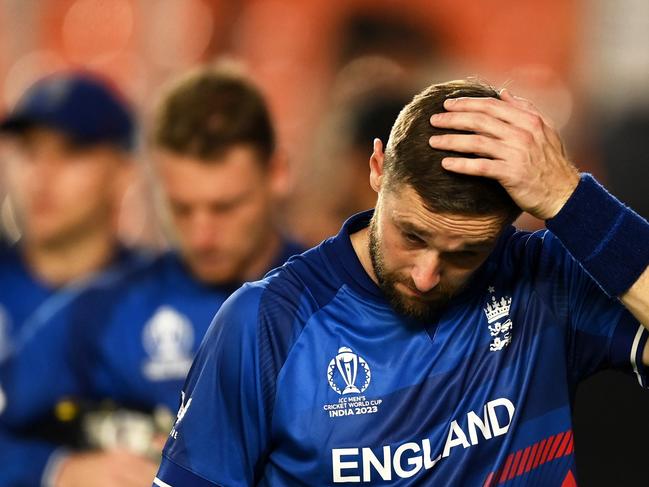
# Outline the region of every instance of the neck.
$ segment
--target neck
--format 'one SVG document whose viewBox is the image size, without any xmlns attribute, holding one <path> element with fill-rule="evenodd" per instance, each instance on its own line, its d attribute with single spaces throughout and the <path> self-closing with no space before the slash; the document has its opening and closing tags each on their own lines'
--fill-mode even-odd
<svg viewBox="0 0 649 487">
<path fill-rule="evenodd" d="M 25 242 L 23 254 L 30 269 L 40 280 L 53 287 L 58 287 L 88 276 L 105 268 L 114 257 L 116 245 L 114 235 L 110 228 L 105 231 L 99 231 L 91 235 L 87 235 L 72 242 L 68 242 L 64 245 L 41 245 Z"/>
<path fill-rule="evenodd" d="M 263 240 L 264 244 L 258 250 L 255 257 L 248 266 L 243 276 L 243 281 L 253 281 L 262 278 L 270 269 L 277 259 L 282 246 L 282 240 L 279 234 L 276 230 L 273 230 L 269 236 Z"/>
<path fill-rule="evenodd" d="M 372 264 L 369 248 L 369 227 L 366 227 L 355 233 L 350 235 L 352 246 L 361 264 L 365 271 L 376 284 L 378 284 L 378 280 L 374 271 L 374 268 Z"/>
</svg>

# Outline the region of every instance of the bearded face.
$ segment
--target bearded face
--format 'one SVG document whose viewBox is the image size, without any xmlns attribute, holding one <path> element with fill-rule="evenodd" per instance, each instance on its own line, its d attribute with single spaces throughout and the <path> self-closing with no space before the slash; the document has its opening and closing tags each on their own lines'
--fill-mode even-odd
<svg viewBox="0 0 649 487">
<path fill-rule="evenodd" d="M 394 310 L 403 315 L 417 320 L 428 321 L 436 314 L 447 306 L 450 300 L 465 288 L 471 277 L 492 251 L 498 236 L 504 227 L 504 219 L 496 216 L 469 216 L 433 213 L 425 207 L 414 190 L 406 186 L 397 191 L 386 193 L 381 197 L 368 231 L 369 252 L 374 273 L 379 286 Z"/>
</svg>

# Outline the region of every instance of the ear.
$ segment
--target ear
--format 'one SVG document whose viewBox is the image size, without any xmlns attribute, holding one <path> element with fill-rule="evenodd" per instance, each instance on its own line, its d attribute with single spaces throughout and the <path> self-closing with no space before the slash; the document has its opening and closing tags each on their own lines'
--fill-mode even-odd
<svg viewBox="0 0 649 487">
<path fill-rule="evenodd" d="M 268 174 L 270 186 L 270 189 L 275 198 L 282 199 L 286 198 L 290 193 L 292 189 L 294 181 L 287 154 L 281 150 L 276 150 L 276 151 L 268 162 Z"/>
<path fill-rule="evenodd" d="M 375 192 L 379 193 L 383 180 L 383 168 L 384 158 L 383 145 L 380 139 L 376 138 L 373 144 L 373 152 L 370 158 L 369 164 L 370 166 L 370 184 Z"/>
<path fill-rule="evenodd" d="M 125 154 L 119 154 L 116 158 L 116 164 L 111 183 L 117 201 L 121 201 L 125 194 L 138 177 L 138 172 L 133 156 Z"/>
</svg>

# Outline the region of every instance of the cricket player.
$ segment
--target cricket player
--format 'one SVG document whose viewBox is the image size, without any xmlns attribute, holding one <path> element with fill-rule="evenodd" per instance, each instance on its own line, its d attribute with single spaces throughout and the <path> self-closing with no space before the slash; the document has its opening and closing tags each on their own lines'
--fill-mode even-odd
<svg viewBox="0 0 649 487">
<path fill-rule="evenodd" d="M 182 392 L 182 403 L 164 449 L 162 465 L 152 485 L 160 487 L 379 485 L 433 485 L 456 486 L 516 485 L 576 486 L 570 404 L 578 381 L 602 367 L 615 367 L 632 374 L 645 386 L 649 313 L 649 224 L 567 160 L 559 136 L 530 103 L 476 82 L 458 81 L 430 86 L 403 109 L 393 127 L 385 151 L 380 140 L 374 141 L 370 181 L 379 198 L 375 210 L 352 216 L 337 234 L 258 282 L 244 285 L 221 307 L 199 351 Z M 523 209 L 546 221 L 549 230 L 533 233 L 516 231 L 510 224 Z"/>
<path fill-rule="evenodd" d="M 135 121 L 130 107 L 106 81 L 88 73 L 65 72 L 42 79 L 27 90 L 14 109 L 0 121 L 0 136 L 8 186 L 22 236 L 16 244 L 0 249 L 0 362 L 19 341 L 30 334 L 37 321 L 65 305 L 80 286 L 112 267 L 129 266 L 137 256 L 118 242 L 115 226 L 121 196 L 131 168 L 130 159 L 135 139 Z"/>
</svg>

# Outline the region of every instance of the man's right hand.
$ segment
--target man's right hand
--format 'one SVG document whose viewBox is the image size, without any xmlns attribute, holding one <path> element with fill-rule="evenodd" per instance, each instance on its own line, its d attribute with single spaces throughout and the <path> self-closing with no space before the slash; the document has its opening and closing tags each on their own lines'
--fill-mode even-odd
<svg viewBox="0 0 649 487">
<path fill-rule="evenodd" d="M 439 128 L 458 130 L 469 133 L 435 135 L 430 138 L 430 145 L 437 149 L 461 153 L 476 154 L 482 157 L 446 157 L 442 162 L 443 167 L 448 170 L 468 175 L 487 177 L 498 181 L 521 209 L 542 220 L 553 218 L 573 193 L 580 180 L 579 172 L 567 158 L 561 139 L 549 121 L 528 101 L 518 98 L 503 89 L 500 99 L 488 97 L 447 99 L 444 104 L 446 112 L 436 114 L 431 117 L 431 124 Z"/>
<path fill-rule="evenodd" d="M 54 483 L 55 487 L 150 487 L 157 471 L 157 465 L 147 458 L 122 450 L 73 454 L 64 460 Z"/>
</svg>

